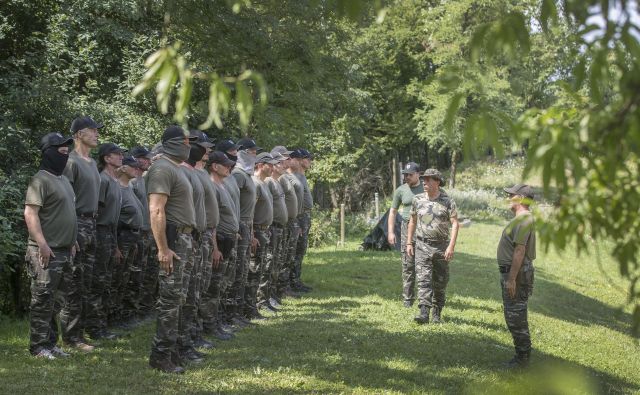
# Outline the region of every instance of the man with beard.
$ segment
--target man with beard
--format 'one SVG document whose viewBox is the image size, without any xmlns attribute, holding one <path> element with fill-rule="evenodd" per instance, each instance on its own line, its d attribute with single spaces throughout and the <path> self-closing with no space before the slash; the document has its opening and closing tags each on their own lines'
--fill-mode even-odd
<svg viewBox="0 0 640 395">
<path fill-rule="evenodd" d="M 193 267 L 193 242 L 192 233 L 196 226 L 195 212 L 192 204 L 187 203 L 193 201 L 193 192 L 190 182 L 180 164 L 189 158 L 191 140 L 179 126 L 171 126 L 164 130 L 162 138 L 163 154 L 151 166 L 147 175 L 147 190 L 149 199 L 150 219 L 151 227 L 158 250 L 159 272 L 159 295 L 157 305 L 157 329 L 152 344 L 149 362 L 150 366 L 161 371 L 171 373 L 183 373 L 182 361 L 178 352 L 178 324 L 181 318 L 181 309 L 186 299 L 188 287 L 184 274 L 185 266 Z"/>
<path fill-rule="evenodd" d="M 74 191 L 67 178 L 62 176 L 68 157 L 68 148 L 74 141 L 57 133 L 49 133 L 43 137 L 40 146 L 42 157 L 40 169 L 31 179 L 26 194 L 24 215 L 29 235 L 28 245 L 26 253 L 27 267 L 31 282 L 30 327 L 30 344 L 29 349 L 32 355 L 49 360 L 69 355 L 56 346 L 55 322 L 54 318 L 57 306 L 56 299 L 64 301 L 67 286 L 71 285 L 72 277 L 71 263 L 75 251 L 77 227 Z"/>
</svg>

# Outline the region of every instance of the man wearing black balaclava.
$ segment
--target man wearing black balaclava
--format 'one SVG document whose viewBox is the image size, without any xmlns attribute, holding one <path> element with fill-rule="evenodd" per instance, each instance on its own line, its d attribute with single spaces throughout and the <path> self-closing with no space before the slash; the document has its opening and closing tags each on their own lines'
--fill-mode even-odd
<svg viewBox="0 0 640 395">
<path fill-rule="evenodd" d="M 75 212 L 75 198 L 73 189 L 67 178 L 62 175 L 68 158 L 68 150 L 73 140 L 58 133 L 49 133 L 43 137 L 40 147 L 42 154 L 40 169 L 31 179 L 26 194 L 24 215 L 29 234 L 26 256 L 28 260 L 28 270 L 31 280 L 30 328 L 30 353 L 36 357 L 50 360 L 69 355 L 56 346 L 51 324 L 59 305 L 54 302 L 65 298 L 66 286 L 71 280 L 71 270 L 70 263 L 75 252 L 77 233 L 77 224 Z"/>
<path fill-rule="evenodd" d="M 163 155 L 153 162 L 147 173 L 147 191 L 149 199 L 150 221 L 153 234 L 158 250 L 159 273 L 157 311 L 157 329 L 152 344 L 149 362 L 150 366 L 161 371 L 171 373 L 184 373 L 178 347 L 179 326 L 185 297 L 189 286 L 189 277 L 185 275 L 185 268 L 192 268 L 194 263 L 192 231 L 197 227 L 194 206 L 187 203 L 193 201 L 193 190 L 188 178 L 180 163 L 189 159 L 190 149 L 189 142 L 196 139 L 186 135 L 183 129 L 177 126 L 171 126 L 164 130 L 162 138 Z"/>
</svg>

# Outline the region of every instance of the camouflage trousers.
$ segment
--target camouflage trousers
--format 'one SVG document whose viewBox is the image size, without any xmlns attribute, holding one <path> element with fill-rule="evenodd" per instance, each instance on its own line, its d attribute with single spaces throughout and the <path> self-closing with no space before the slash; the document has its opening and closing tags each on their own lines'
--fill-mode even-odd
<svg viewBox="0 0 640 395">
<path fill-rule="evenodd" d="M 415 298 L 416 267 L 415 266 L 415 256 L 409 256 L 406 252 L 408 229 L 408 222 L 403 220 L 401 228 L 401 245 L 402 267 L 402 277 L 403 291 L 402 293 L 404 301 L 408 301 L 413 302 Z M 413 241 L 415 247 L 415 237 Z"/>
<path fill-rule="evenodd" d="M 221 232 L 217 232 L 216 237 L 218 247 L 222 255 L 222 260 L 217 267 L 212 267 L 212 274 L 210 283 L 207 292 L 207 297 L 209 301 L 206 306 L 207 311 L 204 315 L 205 318 L 203 324 L 204 329 L 208 331 L 213 330 L 219 323 L 217 320 L 219 310 L 221 306 L 228 308 L 233 305 L 235 299 L 233 294 L 229 292 L 232 284 L 235 278 L 236 266 L 236 253 L 237 241 L 236 234 L 225 234 Z"/>
<path fill-rule="evenodd" d="M 280 257 L 282 250 L 284 228 L 280 225 L 275 225 L 275 224 L 270 227 L 270 239 L 266 254 L 264 269 L 259 281 L 259 286 L 257 292 L 257 304 L 259 305 L 266 304 L 272 296 L 279 271 L 280 261 L 281 263 Z"/>
<path fill-rule="evenodd" d="M 270 239 L 270 234 L 268 229 L 262 230 L 256 229 L 254 232 L 255 237 L 259 243 L 254 254 L 250 261 L 247 284 L 245 291 L 245 310 L 252 310 L 257 308 L 257 293 L 261 278 L 266 269 L 267 261 L 266 257 Z"/>
<path fill-rule="evenodd" d="M 430 308 L 435 307 L 443 308 L 446 300 L 445 290 L 449 280 L 449 264 L 444 258 L 444 254 L 448 245 L 448 241 L 432 242 L 425 242 L 417 239 L 415 250 L 415 263 L 418 293 L 418 303 L 420 306 L 424 305 Z"/>
<path fill-rule="evenodd" d="M 60 313 L 60 321 L 62 332 L 62 338 L 65 343 L 74 343 L 83 340 L 84 336 L 83 333 L 87 312 L 90 307 L 88 303 L 96 255 L 96 226 L 94 218 L 81 217 L 77 216 L 78 234 L 77 240 L 80 247 L 71 263 L 71 277 L 70 282 L 67 288 L 67 298 L 65 306 Z"/>
<path fill-rule="evenodd" d="M 181 349 L 187 349 L 193 346 L 194 337 L 197 331 L 197 311 L 199 303 L 199 283 L 202 279 L 202 275 L 201 271 L 203 266 L 202 261 L 203 257 L 202 252 L 202 234 L 195 230 L 192 239 L 192 259 L 185 264 L 183 276 L 183 287 L 187 290 L 185 302 L 182 307 L 179 323 L 179 327 L 178 344 Z"/>
<path fill-rule="evenodd" d="M 157 259 L 157 248 L 151 231 L 143 231 L 138 244 L 138 256 L 136 259 L 141 263 L 142 269 L 142 280 L 140 300 L 141 313 L 145 314 L 153 310 L 157 297 L 158 273 L 159 267 Z"/>
<path fill-rule="evenodd" d="M 103 226 L 97 226 L 97 243 L 96 258 L 94 268 L 92 272 L 91 287 L 88 300 L 88 309 L 86 315 L 86 330 L 90 333 L 94 333 L 107 328 L 108 308 L 111 304 L 111 287 L 110 287 L 114 261 L 114 256 L 116 245 L 113 233 L 111 228 Z"/>
<path fill-rule="evenodd" d="M 124 257 L 120 265 L 114 265 L 114 271 L 112 281 L 112 304 L 112 322 L 126 321 L 135 317 L 139 308 L 139 296 L 141 285 L 141 270 L 140 263 L 137 259 L 138 255 L 138 246 L 140 238 L 140 233 L 125 229 L 119 231 L 118 238 L 119 249 Z"/>
<path fill-rule="evenodd" d="M 285 229 L 285 234 L 283 248 L 283 255 L 282 266 L 279 274 L 278 287 L 278 293 L 281 293 L 291 285 L 291 274 L 293 270 L 296 249 L 298 240 L 300 233 L 300 228 L 297 219 L 288 220 L 288 223 Z"/>
<path fill-rule="evenodd" d="M 170 274 L 159 268 L 158 283 L 157 320 L 156 333 L 152 342 L 150 360 L 166 360 L 178 351 L 179 323 L 182 318 L 182 307 L 186 301 L 189 282 L 189 276 L 185 274 L 185 267 L 193 268 L 193 247 L 191 234 L 180 233 L 176 236 L 175 245 L 169 245 L 179 258 L 173 260 L 173 270 Z"/>
<path fill-rule="evenodd" d="M 302 262 L 306 253 L 308 245 L 308 237 L 311 225 L 311 216 L 309 212 L 305 212 L 298 217 L 300 232 L 295 249 L 295 254 L 293 270 L 290 275 L 291 279 L 291 285 L 296 285 L 301 282 Z"/>
<path fill-rule="evenodd" d="M 509 273 L 501 273 L 501 284 L 503 304 L 505 321 L 512 336 L 516 352 L 520 354 L 525 353 L 530 353 L 531 347 L 531 341 L 528 323 L 528 299 L 532 295 L 534 279 L 534 268 L 532 263 L 524 263 L 516 279 L 516 294 L 514 300 L 509 296 L 505 286 Z"/>
<path fill-rule="evenodd" d="M 29 246 L 26 252 L 25 259 L 27 263 L 27 271 L 31 280 L 30 325 L 30 343 L 29 350 L 34 355 L 38 354 L 42 349 L 51 349 L 57 342 L 57 332 L 55 316 L 65 304 L 68 286 L 72 281 L 71 261 L 72 261 L 70 248 L 51 248 L 55 257 L 51 257 L 47 267 L 43 268 L 40 264 L 39 257 L 39 250 L 37 246 Z"/>
<path fill-rule="evenodd" d="M 233 293 L 233 305 L 238 307 L 242 310 L 244 303 L 244 295 L 247 282 L 248 273 L 249 269 L 250 249 L 252 237 L 251 232 L 251 225 L 241 222 L 239 231 L 241 239 L 238 240 L 236 249 L 235 276 L 234 281 L 230 289 L 227 292 Z"/>
<path fill-rule="evenodd" d="M 212 289 L 212 282 L 214 269 L 212 264 L 214 248 L 214 229 L 207 229 L 204 233 L 202 244 L 203 265 L 202 276 L 202 281 L 200 285 L 200 302 L 198 306 L 198 325 L 197 330 L 199 334 L 207 328 L 214 327 L 217 313 L 217 306 L 219 303 L 219 284 Z"/>
</svg>

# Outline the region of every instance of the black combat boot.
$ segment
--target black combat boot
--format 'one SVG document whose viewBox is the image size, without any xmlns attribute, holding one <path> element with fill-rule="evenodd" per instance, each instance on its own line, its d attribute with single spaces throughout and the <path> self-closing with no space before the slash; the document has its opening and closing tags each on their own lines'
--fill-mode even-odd
<svg viewBox="0 0 640 395">
<path fill-rule="evenodd" d="M 516 354 L 511 360 L 506 363 L 506 368 L 510 370 L 526 369 L 529 365 L 530 355 L 530 351 L 528 352 L 516 352 Z"/>
<path fill-rule="evenodd" d="M 414 320 L 419 324 L 425 324 L 429 323 L 429 318 L 430 308 L 425 305 L 421 305 L 419 306 L 420 310 L 420 314 L 418 316 L 414 317 Z"/>
<path fill-rule="evenodd" d="M 149 363 L 150 367 L 166 373 L 182 374 L 186 371 L 182 366 L 177 366 L 170 360 L 166 359 L 162 359 L 150 358 Z"/>
<path fill-rule="evenodd" d="M 441 307 L 435 307 L 433 308 L 432 317 L 432 323 L 436 323 L 437 324 L 442 323 L 441 315 L 442 309 Z"/>
</svg>

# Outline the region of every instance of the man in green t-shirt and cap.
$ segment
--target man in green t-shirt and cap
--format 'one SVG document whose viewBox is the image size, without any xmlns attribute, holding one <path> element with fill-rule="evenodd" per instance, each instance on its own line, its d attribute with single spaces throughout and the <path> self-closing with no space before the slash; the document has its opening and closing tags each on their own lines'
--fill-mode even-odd
<svg viewBox="0 0 640 395">
<path fill-rule="evenodd" d="M 387 240 L 391 247 L 395 246 L 397 242 L 395 231 L 396 217 L 398 213 L 402 216 L 401 235 L 401 251 L 403 294 L 404 306 L 408 308 L 412 306 L 415 298 L 415 256 L 409 256 L 406 252 L 408 223 L 409 221 L 409 214 L 414 196 L 424 192 L 422 183 L 419 177 L 419 165 L 414 162 L 409 162 L 402 171 L 405 181 L 405 183 L 396 189 L 393 195 L 392 203 L 388 217 L 388 233 Z"/>
<path fill-rule="evenodd" d="M 529 208 L 534 199 L 533 190 L 526 184 L 517 184 L 512 187 L 503 189 L 509 195 L 510 209 L 514 213 L 514 217 L 505 228 L 502 233 L 497 250 L 497 259 L 501 276 L 501 286 L 505 320 L 513 338 L 516 355 L 506 364 L 510 368 L 522 368 L 528 366 L 531 350 L 531 342 L 527 316 L 528 298 L 532 295 L 534 276 L 534 269 L 533 262 L 536 257 L 536 246 L 535 223 L 534 218 Z"/>
</svg>

